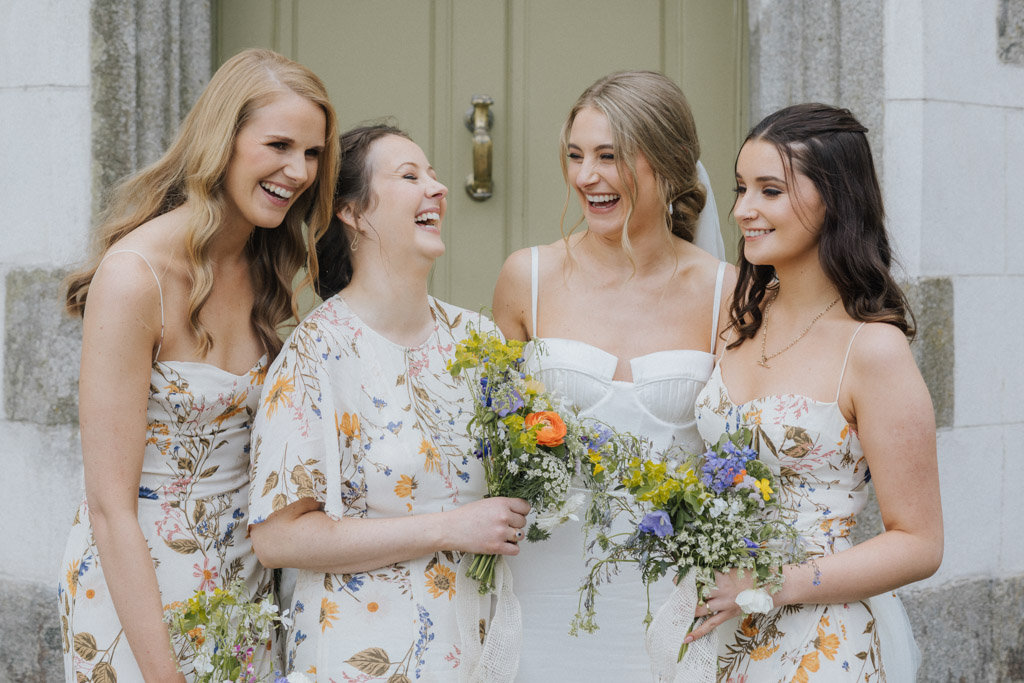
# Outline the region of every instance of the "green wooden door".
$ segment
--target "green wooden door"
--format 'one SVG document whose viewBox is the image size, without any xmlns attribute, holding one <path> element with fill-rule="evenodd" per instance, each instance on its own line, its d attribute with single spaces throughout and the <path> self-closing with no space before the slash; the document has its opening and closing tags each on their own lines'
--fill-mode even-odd
<svg viewBox="0 0 1024 683">
<path fill-rule="evenodd" d="M 656 69 L 675 79 L 684 89 L 694 111 L 703 150 L 702 159 L 712 178 L 730 255 L 735 248 L 734 229 L 727 220 L 731 199 L 733 158 L 747 127 L 746 103 L 745 8 L 743 0 L 221 0 L 215 4 L 218 64 L 247 46 L 270 47 L 311 67 L 325 82 L 338 112 L 341 129 L 388 116 L 422 146 L 450 191 L 444 234 L 447 251 L 434 270 L 431 289 L 440 298 L 474 309 L 489 304 L 496 275 L 506 255 L 518 247 L 557 240 L 566 192 L 559 165 L 558 134 L 565 115 L 581 91 L 600 76 L 622 69 Z M 463 122 L 473 95 L 493 97 L 493 197 L 481 202 L 471 199 L 463 186 L 473 167 L 472 134 Z M 571 203 L 567 221 L 575 222 L 579 210 Z"/>
</svg>

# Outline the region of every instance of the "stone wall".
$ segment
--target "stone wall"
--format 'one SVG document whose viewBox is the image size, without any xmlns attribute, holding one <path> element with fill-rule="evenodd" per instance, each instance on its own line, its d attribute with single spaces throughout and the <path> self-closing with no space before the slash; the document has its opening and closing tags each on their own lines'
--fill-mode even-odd
<svg viewBox="0 0 1024 683">
<path fill-rule="evenodd" d="M 867 127 L 883 183 L 888 221 L 921 331 L 913 349 L 935 403 L 946 542 L 944 563 L 934 577 L 900 590 L 924 656 L 919 680 L 940 682 L 1024 681 L 1024 552 L 1017 541 L 1016 521 L 1024 515 L 1024 474 L 1016 461 L 1024 433 L 1024 374 L 1016 339 L 1024 329 L 1024 309 L 1017 294 L 1024 283 L 1024 233 L 1009 223 L 1024 207 L 1019 187 L 1024 167 L 1024 55 L 1024 1 L 977 3 L 913 0 L 749 0 L 752 113 L 755 119 L 785 105 L 816 99 L 850 108 Z M 862 519 L 856 538 L 862 541 L 882 529 L 876 506 Z"/>
<path fill-rule="evenodd" d="M 108 188 L 121 176 L 156 159 L 211 74 L 211 10 L 209 0 L 6 0 L 4 21 L 0 28 L 0 63 L 17 66 L 0 71 L 0 180 L 5 188 L 0 234 L 0 288 L 4 305 L 0 325 L 3 378 L 0 384 L 0 506 L 0 542 L 6 550 L 0 554 L 0 682 L 63 681 L 62 651 L 55 599 L 60 560 L 72 517 L 82 495 L 81 460 L 77 426 L 77 369 L 80 350 L 80 322 L 62 314 L 59 283 L 71 266 L 85 259 L 93 213 Z"/>
</svg>

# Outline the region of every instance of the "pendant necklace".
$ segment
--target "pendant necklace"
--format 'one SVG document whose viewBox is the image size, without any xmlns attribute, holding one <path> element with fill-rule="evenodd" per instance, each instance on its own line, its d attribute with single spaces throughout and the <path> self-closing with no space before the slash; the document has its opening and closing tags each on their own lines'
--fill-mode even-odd
<svg viewBox="0 0 1024 683">
<path fill-rule="evenodd" d="M 778 295 L 777 289 L 766 305 L 762 323 L 762 338 L 760 348 L 760 359 L 758 363 L 761 367 L 770 368 L 768 361 L 773 359 L 791 348 L 805 336 L 806 336 L 814 324 L 832 308 L 841 298 L 837 297 L 833 300 L 807 324 L 801 333 L 782 349 L 766 356 L 766 343 L 768 323 L 768 315 L 771 307 Z"/>
</svg>

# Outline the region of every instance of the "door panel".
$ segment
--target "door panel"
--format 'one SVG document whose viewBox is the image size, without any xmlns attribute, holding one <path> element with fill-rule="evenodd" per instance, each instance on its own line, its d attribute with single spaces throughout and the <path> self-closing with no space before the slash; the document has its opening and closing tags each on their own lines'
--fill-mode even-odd
<svg viewBox="0 0 1024 683">
<path fill-rule="evenodd" d="M 273 48 L 304 63 L 324 79 L 338 112 L 340 129 L 388 116 L 422 146 L 450 191 L 444 234 L 447 250 L 434 269 L 431 288 L 436 296 L 473 309 L 489 304 L 496 275 L 506 255 L 518 247 L 557 240 L 566 191 L 559 164 L 558 135 L 568 109 L 585 86 L 611 71 L 642 68 L 658 70 L 678 81 L 690 98 L 702 144 L 702 159 L 710 172 L 724 226 L 731 197 L 733 157 L 746 129 L 744 26 L 745 6 L 740 0 L 390 0 L 221 0 L 216 3 L 218 64 L 246 46 Z M 473 95 L 484 94 L 493 97 L 493 196 L 484 202 L 472 201 L 463 187 L 472 168 L 472 135 L 463 121 Z M 580 217 L 573 200 L 565 219 L 568 228 Z M 727 248 L 733 248 L 735 231 L 725 226 Z"/>
</svg>

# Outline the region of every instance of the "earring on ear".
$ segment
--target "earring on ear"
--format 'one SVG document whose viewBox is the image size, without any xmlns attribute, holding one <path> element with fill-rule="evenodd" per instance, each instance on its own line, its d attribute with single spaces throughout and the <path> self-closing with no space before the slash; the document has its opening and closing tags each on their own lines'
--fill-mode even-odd
<svg viewBox="0 0 1024 683">
<path fill-rule="evenodd" d="M 361 233 L 356 229 L 354 237 L 351 240 L 349 248 L 352 252 L 356 251 L 358 247 L 359 240 Z"/>
<path fill-rule="evenodd" d="M 668 213 L 671 217 L 674 213 L 674 207 L 671 201 L 668 204 Z"/>
</svg>

